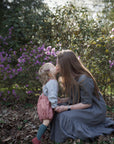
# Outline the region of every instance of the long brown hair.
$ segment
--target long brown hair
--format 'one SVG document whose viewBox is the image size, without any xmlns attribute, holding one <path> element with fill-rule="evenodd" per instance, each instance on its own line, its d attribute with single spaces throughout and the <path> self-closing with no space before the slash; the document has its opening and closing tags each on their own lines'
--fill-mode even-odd
<svg viewBox="0 0 114 144">
<path fill-rule="evenodd" d="M 84 74 L 93 79 L 94 85 L 94 92 L 97 98 L 99 99 L 99 93 L 98 95 L 99 89 L 95 80 L 95 79 L 87 68 L 82 64 L 81 60 L 76 57 L 75 53 L 71 50 L 63 50 L 60 52 L 59 53 L 57 57 L 58 63 L 60 67 L 60 71 L 62 78 L 63 76 L 64 81 L 63 81 L 65 89 L 66 94 L 68 95 L 70 94 L 71 96 L 71 90 L 74 85 L 76 88 L 76 90 L 78 94 L 78 101 L 80 96 L 79 89 L 79 83 L 77 81 L 82 74 Z M 74 100 L 74 95 L 73 98 Z"/>
</svg>

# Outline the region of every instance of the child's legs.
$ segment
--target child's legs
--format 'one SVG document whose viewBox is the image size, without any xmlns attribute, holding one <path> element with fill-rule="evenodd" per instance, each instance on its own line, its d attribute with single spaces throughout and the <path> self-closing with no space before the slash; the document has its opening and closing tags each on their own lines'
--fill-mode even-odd
<svg viewBox="0 0 114 144">
<path fill-rule="evenodd" d="M 50 120 L 43 120 L 43 124 L 46 126 L 48 126 L 50 122 Z"/>
<path fill-rule="evenodd" d="M 43 120 L 43 122 L 40 126 L 37 133 L 37 139 L 40 140 L 42 136 L 45 132 L 47 128 L 48 124 L 49 126 L 50 120 Z"/>
</svg>

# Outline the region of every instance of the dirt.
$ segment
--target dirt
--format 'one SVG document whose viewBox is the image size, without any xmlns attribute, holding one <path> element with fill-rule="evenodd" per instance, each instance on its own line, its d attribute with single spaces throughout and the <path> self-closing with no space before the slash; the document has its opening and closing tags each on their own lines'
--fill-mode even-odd
<svg viewBox="0 0 114 144">
<path fill-rule="evenodd" d="M 37 112 L 36 109 L 36 105 L 26 104 L 18 104 L 13 106 L 9 106 L 1 105 L 0 108 L 0 144 L 32 144 L 31 141 L 36 135 L 39 125 L 41 124 L 38 118 Z M 110 134 L 112 135 L 106 136 L 105 137 L 103 136 L 99 137 L 94 143 L 95 144 L 114 144 L 114 135 Z M 48 128 L 42 141 L 42 144 L 54 144 L 54 142 L 50 141 L 49 135 L 50 131 L 50 129 Z M 83 143 L 79 141 L 81 140 L 75 141 L 74 141 L 70 139 L 63 143 L 64 144 L 81 144 Z M 107 112 L 107 114 L 108 116 L 113 117 L 114 115 L 112 112 Z"/>
</svg>

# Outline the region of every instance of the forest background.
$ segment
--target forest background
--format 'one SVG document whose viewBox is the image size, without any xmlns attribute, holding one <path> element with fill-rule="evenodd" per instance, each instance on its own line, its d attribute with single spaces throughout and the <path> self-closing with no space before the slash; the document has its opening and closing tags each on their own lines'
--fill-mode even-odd
<svg viewBox="0 0 114 144">
<path fill-rule="evenodd" d="M 51 62 L 55 64 L 57 52 L 63 49 L 70 49 L 74 51 L 84 64 L 91 72 L 95 77 L 98 84 L 99 88 L 103 95 L 107 105 L 107 109 L 112 112 L 114 112 L 114 106 L 113 108 L 114 98 L 114 85 L 113 81 L 114 75 L 114 56 L 113 58 L 114 50 L 114 0 L 92 0 L 93 3 L 97 1 L 98 3 L 92 4 L 92 10 L 89 6 L 89 2 L 86 6 L 81 4 L 79 5 L 77 0 L 73 1 L 69 1 L 72 3 L 65 3 L 64 5 L 54 6 L 50 8 L 49 2 L 47 5 L 46 1 L 40 0 L 1 0 L 0 3 L 0 101 L 1 105 L 8 107 L 20 103 L 27 103 L 30 107 L 35 104 L 37 99 L 41 92 L 41 85 L 38 80 L 39 78 L 37 72 L 40 66 L 46 62 Z M 100 10 L 94 14 L 95 7 L 98 6 Z M 101 1 L 103 6 L 101 11 Z M 84 1 L 85 0 L 81 0 L 83 4 Z M 2 123 L 4 121 L 0 121 Z"/>
</svg>

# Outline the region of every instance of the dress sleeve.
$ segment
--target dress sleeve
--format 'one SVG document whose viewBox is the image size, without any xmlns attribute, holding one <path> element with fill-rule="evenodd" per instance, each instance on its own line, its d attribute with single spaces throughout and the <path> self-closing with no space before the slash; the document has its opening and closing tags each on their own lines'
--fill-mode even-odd
<svg viewBox="0 0 114 144">
<path fill-rule="evenodd" d="M 51 107 L 53 108 L 57 107 L 58 99 L 58 84 L 57 80 L 50 80 L 47 86 L 48 90 L 48 99 L 51 103 Z"/>
<path fill-rule="evenodd" d="M 92 104 L 92 98 L 93 100 L 92 96 L 93 98 L 94 87 L 94 83 L 92 79 L 86 76 L 80 83 L 80 93 L 81 103 L 86 104 Z"/>
</svg>

